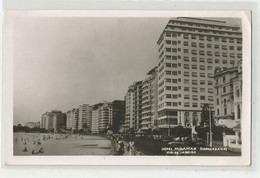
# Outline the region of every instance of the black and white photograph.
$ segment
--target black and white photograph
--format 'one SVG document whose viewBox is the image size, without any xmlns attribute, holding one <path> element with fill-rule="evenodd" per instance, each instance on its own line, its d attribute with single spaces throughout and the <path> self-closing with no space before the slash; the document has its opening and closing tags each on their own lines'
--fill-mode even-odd
<svg viewBox="0 0 260 178">
<path fill-rule="evenodd" d="M 5 83 L 6 98 L 4 119 L 8 132 L 6 142 L 9 158 L 18 159 L 17 163 L 21 165 L 21 160 L 46 159 L 66 159 L 75 156 L 79 159 L 109 158 L 121 161 L 125 158 L 134 160 L 146 158 L 167 159 L 163 164 L 177 164 L 183 160 L 194 160 L 196 165 L 196 158 L 211 159 L 207 164 L 242 164 L 250 164 L 250 128 L 251 118 L 250 114 L 251 68 L 250 46 L 251 40 L 250 13 L 245 11 L 225 13 L 217 12 L 172 12 L 138 13 L 109 11 L 78 13 L 74 12 L 67 15 L 63 12 L 51 13 L 43 11 L 25 12 L 16 13 L 11 11 L 6 13 L 6 55 L 4 67 Z"/>
</svg>

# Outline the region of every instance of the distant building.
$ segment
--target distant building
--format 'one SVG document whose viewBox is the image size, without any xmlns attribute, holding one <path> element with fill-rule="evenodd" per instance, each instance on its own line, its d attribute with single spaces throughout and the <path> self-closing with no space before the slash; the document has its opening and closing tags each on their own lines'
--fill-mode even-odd
<svg viewBox="0 0 260 178">
<path fill-rule="evenodd" d="M 66 114 L 62 113 L 63 112 L 56 110 L 54 110 L 50 112 L 47 112 L 44 114 L 42 116 L 41 128 L 43 128 L 47 130 L 52 130 L 57 131 L 61 129 L 65 129 L 66 127 Z"/>
<path fill-rule="evenodd" d="M 40 128 L 40 121 L 38 122 L 26 122 L 24 126 L 31 128 Z"/>
<path fill-rule="evenodd" d="M 110 123 L 112 131 L 115 133 L 117 133 L 124 123 L 125 119 L 125 101 L 123 100 L 115 100 L 111 102 L 112 110 L 112 123 Z"/>
<path fill-rule="evenodd" d="M 91 128 L 91 132 L 94 133 L 98 133 L 99 131 L 99 119 L 101 116 L 101 107 L 102 107 L 104 103 L 99 103 L 92 106 L 92 113 Z"/>
<path fill-rule="evenodd" d="M 126 111 L 125 116 L 125 123 L 124 125 L 126 129 L 134 128 L 132 129 L 137 130 L 140 128 L 140 127 L 142 115 L 142 81 L 136 81 L 138 82 L 134 82 L 134 84 L 130 86 L 125 96 Z"/>
<path fill-rule="evenodd" d="M 151 70 L 147 73 L 147 75 L 146 79 L 142 81 L 142 116 L 143 117 L 139 118 L 140 122 L 140 124 L 139 128 L 142 130 L 147 130 L 147 129 L 156 127 L 156 123 L 158 118 L 158 83 L 157 66 Z"/>
<path fill-rule="evenodd" d="M 70 110 L 66 112 L 67 119 L 66 124 L 66 129 L 70 129 L 71 131 L 72 127 L 72 110 Z"/>
<path fill-rule="evenodd" d="M 104 132 L 107 128 L 108 130 L 109 125 L 112 124 L 112 108 L 111 103 L 107 102 L 106 102 L 101 106 L 99 108 L 99 113 L 98 124 L 98 128 L 99 132 Z"/>
<path fill-rule="evenodd" d="M 87 104 L 82 104 L 84 105 L 80 105 L 79 110 L 79 115 L 78 128 L 79 130 L 83 129 L 86 130 L 86 129 L 90 130 L 91 126 L 92 111 L 92 107 L 91 106 Z"/>
<path fill-rule="evenodd" d="M 72 130 L 74 131 L 78 131 L 79 129 L 78 130 L 79 126 L 79 108 L 75 108 L 73 109 L 72 110 Z"/>
</svg>

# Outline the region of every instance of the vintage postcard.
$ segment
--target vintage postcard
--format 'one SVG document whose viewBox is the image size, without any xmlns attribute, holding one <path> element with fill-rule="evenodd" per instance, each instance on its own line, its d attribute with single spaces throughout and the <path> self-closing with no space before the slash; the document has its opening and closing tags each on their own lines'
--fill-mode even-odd
<svg viewBox="0 0 260 178">
<path fill-rule="evenodd" d="M 251 161 L 251 17 L 251 11 L 115 11 L 111 10 L 93 11 L 6 11 L 4 20 L 4 86 L 4 160 L 6 165 L 250 165 Z"/>
</svg>

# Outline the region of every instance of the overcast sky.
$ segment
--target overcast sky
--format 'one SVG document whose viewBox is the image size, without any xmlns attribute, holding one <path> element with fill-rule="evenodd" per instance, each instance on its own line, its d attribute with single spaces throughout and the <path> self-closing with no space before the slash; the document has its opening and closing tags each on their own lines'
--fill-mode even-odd
<svg viewBox="0 0 260 178">
<path fill-rule="evenodd" d="M 112 101 L 118 99 L 123 100 L 129 85 L 138 80 L 142 80 L 145 76 L 147 72 L 157 64 L 157 48 L 156 43 L 169 18 L 61 18 L 50 18 L 19 18 L 15 21 L 14 38 L 14 124 L 23 123 L 30 121 L 40 121 L 42 113 L 56 109 L 64 111 L 77 107 L 81 104 L 95 104 L 103 100 Z"/>
<path fill-rule="evenodd" d="M 117 99 L 123 100 L 129 85 L 138 80 L 142 80 L 148 71 L 157 64 L 157 48 L 156 43 L 169 18 L 22 18 L 15 21 L 15 32 L 14 44 L 15 48 L 14 73 L 14 124 L 22 123 L 23 124 L 28 121 L 39 121 L 43 113 L 54 109 L 58 109 L 64 112 L 81 104 L 94 104 L 104 100 L 111 101 Z"/>
</svg>

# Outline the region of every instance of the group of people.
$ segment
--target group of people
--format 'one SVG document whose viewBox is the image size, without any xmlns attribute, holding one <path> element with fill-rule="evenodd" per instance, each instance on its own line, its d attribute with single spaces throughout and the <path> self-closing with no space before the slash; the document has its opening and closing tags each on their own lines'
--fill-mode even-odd
<svg viewBox="0 0 260 178">
<path fill-rule="evenodd" d="M 118 135 L 114 135 L 113 138 L 114 141 L 116 145 L 116 150 L 119 155 L 135 155 L 135 150 L 134 141 L 132 140 L 128 141 L 130 142 L 124 141 L 123 137 Z"/>
</svg>

